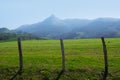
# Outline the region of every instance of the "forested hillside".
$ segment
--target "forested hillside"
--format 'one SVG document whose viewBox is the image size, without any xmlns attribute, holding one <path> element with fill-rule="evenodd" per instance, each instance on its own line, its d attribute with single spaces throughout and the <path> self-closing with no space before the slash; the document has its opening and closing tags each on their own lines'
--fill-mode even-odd
<svg viewBox="0 0 120 80">
<path fill-rule="evenodd" d="M 15 40 L 19 37 L 23 39 L 24 40 L 37 39 L 43 39 L 41 38 L 40 38 L 31 34 L 20 32 L 13 31 L 6 28 L 0 28 L 0 41 L 7 40 Z"/>
</svg>

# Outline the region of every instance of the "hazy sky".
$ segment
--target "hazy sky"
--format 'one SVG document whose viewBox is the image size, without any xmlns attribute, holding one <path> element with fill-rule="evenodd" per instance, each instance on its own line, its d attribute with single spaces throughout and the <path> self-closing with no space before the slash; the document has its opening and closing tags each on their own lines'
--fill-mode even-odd
<svg viewBox="0 0 120 80">
<path fill-rule="evenodd" d="M 43 20 L 52 14 L 53 14 L 59 18 L 63 19 L 68 18 L 90 19 L 92 19 L 102 17 L 107 17 L 120 18 L 120 0 L 0 0 L 0 27 L 6 27 L 10 29 L 14 29 L 22 25 L 26 24 L 30 24 L 42 21 Z"/>
</svg>

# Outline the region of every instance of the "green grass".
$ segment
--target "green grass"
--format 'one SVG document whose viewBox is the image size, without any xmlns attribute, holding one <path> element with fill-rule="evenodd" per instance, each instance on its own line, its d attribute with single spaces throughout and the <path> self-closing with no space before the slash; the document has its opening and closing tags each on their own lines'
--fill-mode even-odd
<svg viewBox="0 0 120 80">
<path fill-rule="evenodd" d="M 102 77 L 104 70 L 104 63 L 102 46 L 101 39 L 80 39 L 76 40 L 64 40 L 65 53 L 66 61 L 66 71 L 61 75 L 59 80 L 98 80 L 102 79 Z M 17 80 L 55 80 L 58 76 L 61 70 L 61 56 L 60 41 L 58 40 L 31 40 L 27 41 L 22 41 L 23 59 L 24 64 L 23 69 L 23 74 L 20 76 L 18 76 L 14 79 Z M 19 68 L 19 59 L 17 45 L 17 41 L 13 41 L 11 42 L 0 42 L 0 80 L 8 80 L 16 73 Z M 108 52 L 109 69 L 108 80 L 120 80 L 120 63 L 119 65 L 120 57 L 120 48 L 119 50 L 120 44 L 120 38 L 107 38 L 106 41 Z"/>
</svg>

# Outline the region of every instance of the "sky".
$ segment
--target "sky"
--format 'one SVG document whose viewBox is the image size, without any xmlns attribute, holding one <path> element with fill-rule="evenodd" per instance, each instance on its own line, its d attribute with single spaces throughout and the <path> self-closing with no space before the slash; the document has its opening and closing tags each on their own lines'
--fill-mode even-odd
<svg viewBox="0 0 120 80">
<path fill-rule="evenodd" d="M 46 18 L 53 14 L 59 18 L 62 19 L 72 18 L 83 19 L 92 19 L 108 17 L 115 18 L 120 18 L 120 0 L 0 0 L 0 28 L 3 27 L 5 27 L 11 29 L 15 29 L 21 26 L 22 25 L 28 24 L 32 24 L 34 23 L 43 21 Z"/>
</svg>

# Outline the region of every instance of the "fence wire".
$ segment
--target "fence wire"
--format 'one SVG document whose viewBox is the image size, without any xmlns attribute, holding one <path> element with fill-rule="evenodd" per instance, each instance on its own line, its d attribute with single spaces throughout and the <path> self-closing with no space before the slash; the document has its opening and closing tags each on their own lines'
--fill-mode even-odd
<svg viewBox="0 0 120 80">
<path fill-rule="evenodd" d="M 22 41 L 23 57 L 23 72 L 22 76 L 23 77 L 19 76 L 15 79 L 23 78 L 27 80 L 32 79 L 30 78 L 34 79 L 49 78 L 50 80 L 55 79 L 55 78 L 61 69 L 62 64 L 61 57 L 60 41 L 58 40 L 34 40 L 30 41 Z M 104 57 L 102 47 L 102 43 L 100 39 L 81 39 L 77 40 L 64 40 L 65 56 L 66 63 L 65 61 L 66 71 L 70 72 L 69 73 L 68 75 L 76 74 L 81 77 L 84 77 L 83 73 L 87 75 L 90 74 L 100 79 L 103 74 L 104 68 Z M 17 46 L 17 42 L 3 42 L 1 43 L 0 44 L 0 80 L 5 79 L 9 79 L 18 69 L 19 62 Z M 108 52 L 108 58 L 109 72 L 108 79 L 112 79 L 113 76 L 118 77 L 119 77 L 120 71 L 119 66 L 120 56 L 120 52 L 119 45 L 120 47 L 120 42 L 115 40 L 116 39 L 106 39 L 106 44 Z M 26 77 L 29 75 L 29 78 Z M 77 74 L 78 72 L 79 74 L 79 75 Z M 47 77 L 44 76 L 47 75 Z M 53 76 L 54 78 L 51 77 Z"/>
</svg>

